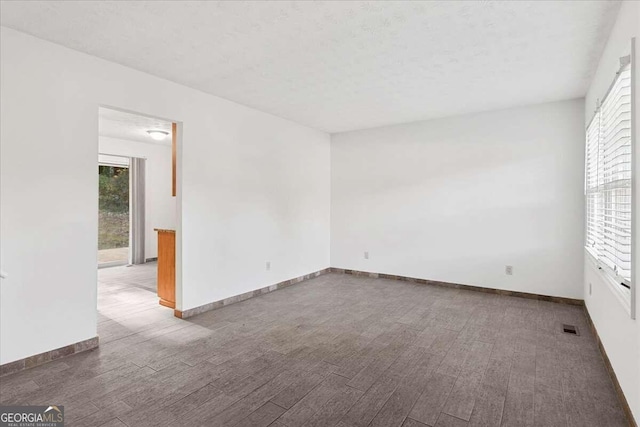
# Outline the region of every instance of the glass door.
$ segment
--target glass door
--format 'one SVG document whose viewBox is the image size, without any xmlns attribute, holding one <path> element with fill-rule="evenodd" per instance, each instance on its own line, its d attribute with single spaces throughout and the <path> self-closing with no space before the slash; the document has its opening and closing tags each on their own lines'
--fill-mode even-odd
<svg viewBox="0 0 640 427">
<path fill-rule="evenodd" d="M 100 164 L 98 168 L 99 178 L 99 225 L 98 248 L 98 267 L 103 267 L 127 264 L 129 260 L 129 249 L 130 245 L 129 238 L 130 223 L 129 206 L 129 166 Z"/>
</svg>

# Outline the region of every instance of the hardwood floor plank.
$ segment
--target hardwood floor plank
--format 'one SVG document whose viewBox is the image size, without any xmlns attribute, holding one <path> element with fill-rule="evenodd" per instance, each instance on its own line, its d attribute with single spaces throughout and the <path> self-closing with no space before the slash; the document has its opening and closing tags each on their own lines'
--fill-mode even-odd
<svg viewBox="0 0 640 427">
<path fill-rule="evenodd" d="M 442 413 L 434 427 L 467 427 L 469 422 L 444 413 Z"/>
<path fill-rule="evenodd" d="M 509 382 L 502 419 L 502 426 L 534 426 L 534 384 L 535 380 L 533 376 L 526 375 L 521 372 L 512 371 Z"/>
<path fill-rule="evenodd" d="M 377 382 L 371 387 L 367 391 L 363 396 L 345 415 L 342 421 L 347 425 L 358 427 L 366 427 L 380 410 L 395 391 L 400 381 L 398 377 L 384 377 Z"/>
<path fill-rule="evenodd" d="M 344 415 L 362 395 L 362 391 L 347 386 L 342 388 L 339 392 L 334 395 L 303 425 L 309 427 L 327 427 L 336 425 Z"/>
<path fill-rule="evenodd" d="M 417 400 L 410 413 L 409 417 L 416 420 L 431 426 L 435 425 L 442 410 L 456 381 L 456 378 L 436 372 L 431 377 L 427 383 L 425 389 Z"/>
<path fill-rule="evenodd" d="M 283 408 L 289 409 L 304 397 L 324 380 L 324 377 L 318 374 L 313 374 L 311 375 L 306 375 L 286 388 L 271 399 L 270 401 Z"/>
<path fill-rule="evenodd" d="M 549 427 L 563 426 L 567 424 L 566 410 L 565 409 L 563 399 L 562 392 L 545 386 L 536 386 L 535 390 L 534 413 L 534 423 L 536 426 Z"/>
<path fill-rule="evenodd" d="M 505 399 L 504 395 L 491 387 L 487 387 L 481 384 L 477 393 L 475 404 L 469 422 L 469 426 L 478 427 L 499 427 L 501 424 Z"/>
<path fill-rule="evenodd" d="M 327 402 L 337 393 L 345 387 L 348 379 L 331 373 L 320 385 L 315 388 L 302 399 L 283 414 L 278 421 L 290 427 L 297 427 L 302 425 L 306 422 Z"/>
<path fill-rule="evenodd" d="M 396 389 L 373 419 L 370 426 L 400 426 L 408 416 L 412 408 L 431 379 L 434 372 L 440 364 L 442 360 L 442 356 L 425 353 Z"/>
<path fill-rule="evenodd" d="M 479 380 L 473 377 L 471 378 L 460 376 L 457 379 L 447 399 L 442 411 L 447 414 L 469 422 L 476 401 L 477 389 L 479 385 Z"/>
<path fill-rule="evenodd" d="M 287 410 L 271 402 L 267 402 L 242 421 L 242 427 L 262 427 L 273 426 L 273 422 Z"/>
</svg>

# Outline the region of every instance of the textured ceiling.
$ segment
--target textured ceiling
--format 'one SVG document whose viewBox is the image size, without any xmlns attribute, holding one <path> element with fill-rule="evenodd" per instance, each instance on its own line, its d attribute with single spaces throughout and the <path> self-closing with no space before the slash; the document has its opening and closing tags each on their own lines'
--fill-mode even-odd
<svg viewBox="0 0 640 427">
<path fill-rule="evenodd" d="M 109 137 L 128 140 L 167 145 L 171 145 L 171 122 L 159 119 L 120 111 L 106 108 L 99 108 L 99 135 Z M 163 141 L 157 141 L 150 137 L 146 130 L 162 130 L 170 133 Z"/>
<path fill-rule="evenodd" d="M 294 2 L 202 2 L 2 1 L 0 24 L 243 104 L 322 130 L 335 132 L 583 96 L 619 8 L 618 1 L 570 1 Z"/>
</svg>

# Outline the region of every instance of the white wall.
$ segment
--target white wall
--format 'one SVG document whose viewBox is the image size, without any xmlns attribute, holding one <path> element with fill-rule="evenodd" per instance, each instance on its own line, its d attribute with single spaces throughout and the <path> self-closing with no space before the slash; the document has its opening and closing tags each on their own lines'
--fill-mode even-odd
<svg viewBox="0 0 640 427">
<path fill-rule="evenodd" d="M 98 105 L 112 106 L 182 123 L 177 205 L 182 207 L 177 220 L 178 239 L 182 238 L 182 292 L 178 291 L 178 309 L 186 309 L 329 267 L 330 139 L 328 135 L 258 111 L 2 27 L 0 35 L 0 123 L 0 266 L 10 277 L 0 287 L 0 360 L 2 364 L 96 336 L 97 186 L 96 161 L 98 154 Z M 265 261 L 272 261 L 271 272 L 265 269 Z"/>
<path fill-rule="evenodd" d="M 582 298 L 583 262 L 583 173 L 584 105 L 582 99 L 506 110 L 332 135 L 331 260 L 333 267 L 361 270 L 563 297 Z M 513 266 L 514 276 L 505 275 L 505 265 Z M 363 251 L 369 251 L 370 260 L 364 259 Z"/>
<path fill-rule="evenodd" d="M 176 225 L 176 198 L 171 196 L 172 184 L 172 152 L 171 145 L 149 143 L 99 136 L 99 152 L 134 157 L 146 157 L 145 204 L 145 258 L 157 258 L 157 233 L 154 228 L 175 229 Z"/>
<path fill-rule="evenodd" d="M 586 306 L 597 329 L 608 356 L 636 420 L 640 422 L 640 320 L 632 320 L 627 310 L 600 272 L 593 267 L 593 263 L 589 262 L 589 256 L 586 252 L 584 291 Z M 603 97 L 614 78 L 619 66 L 619 58 L 630 54 L 630 39 L 636 36 L 636 57 L 640 60 L 640 2 L 624 1 L 620 9 L 619 15 L 600 60 L 599 65 L 586 97 L 584 116 L 586 123 L 592 118 L 597 99 Z M 636 223 L 640 226 L 640 182 L 637 181 L 634 196 L 634 204 Z M 636 180 L 640 177 L 640 149 L 635 149 L 634 164 Z M 636 247 L 634 269 L 640 268 L 640 248 Z M 640 126 L 640 105 L 635 104 L 636 126 Z M 640 69 L 636 64 L 636 88 L 640 88 Z M 640 318 L 640 292 L 636 298 L 636 307 Z M 589 295 L 589 284 L 593 292 Z M 636 242 L 640 243 L 640 238 L 636 237 Z M 636 236 L 640 228 L 636 227 Z M 640 274 L 636 273 L 636 278 L 640 278 Z M 640 135 L 636 128 L 636 135 Z"/>
</svg>

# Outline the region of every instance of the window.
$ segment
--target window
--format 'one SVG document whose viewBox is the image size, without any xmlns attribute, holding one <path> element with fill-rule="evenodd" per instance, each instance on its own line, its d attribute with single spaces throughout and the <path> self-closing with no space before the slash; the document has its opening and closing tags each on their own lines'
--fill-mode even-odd
<svg viewBox="0 0 640 427">
<path fill-rule="evenodd" d="M 607 273 L 618 283 L 629 290 L 631 286 L 632 244 L 631 246 L 632 197 L 631 76 L 631 66 L 626 60 L 627 64 L 622 67 L 609 91 L 597 110 L 593 119 L 587 128 L 585 156 L 586 228 L 585 244 L 588 251 L 595 259 L 599 267 Z"/>
</svg>

